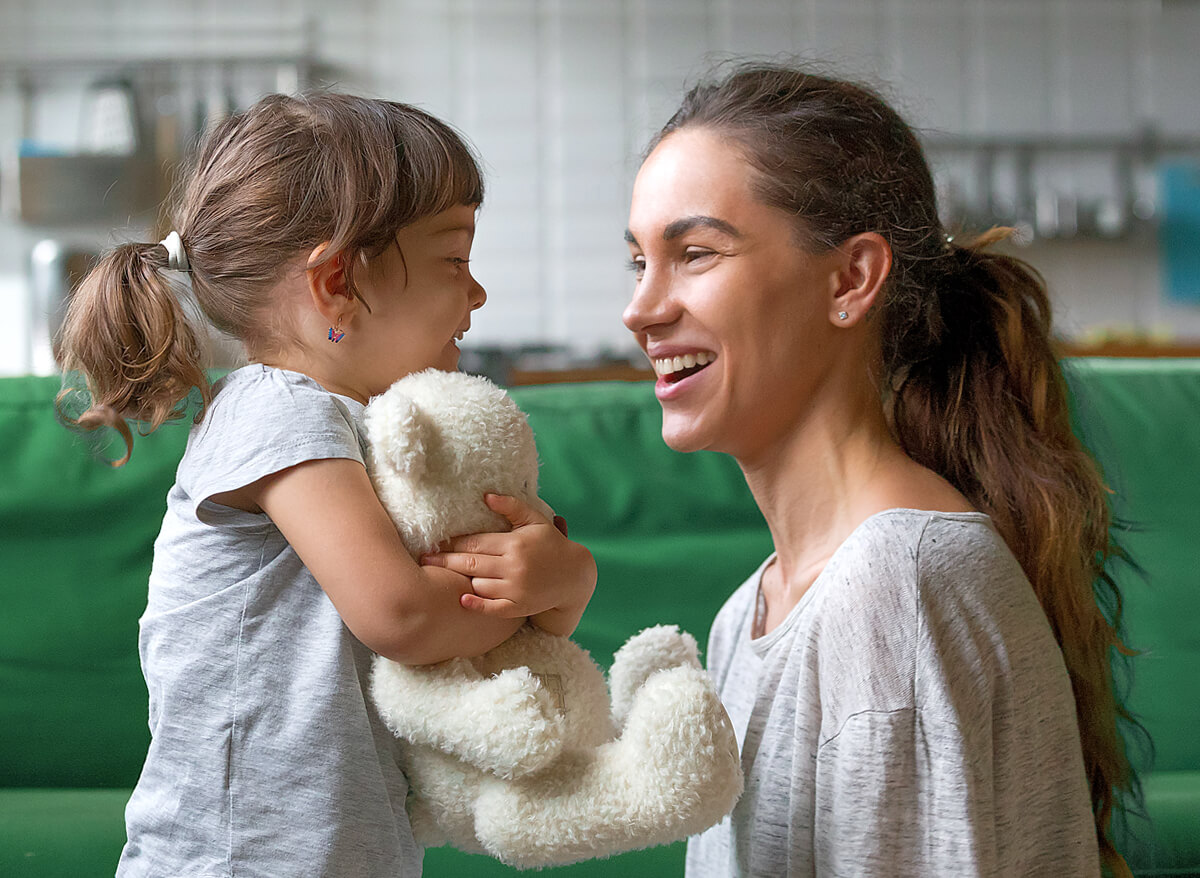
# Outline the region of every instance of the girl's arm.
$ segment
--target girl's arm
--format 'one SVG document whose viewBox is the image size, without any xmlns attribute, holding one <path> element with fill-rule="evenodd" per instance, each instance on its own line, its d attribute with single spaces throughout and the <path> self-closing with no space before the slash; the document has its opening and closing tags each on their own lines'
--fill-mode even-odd
<svg viewBox="0 0 1200 878">
<path fill-rule="evenodd" d="M 440 567 L 421 567 L 408 554 L 391 519 L 379 501 L 362 464 L 350 459 L 311 460 L 271 475 L 236 492 L 238 504 L 251 503 L 270 517 L 328 596 L 349 630 L 372 651 L 403 664 L 428 664 L 454 657 L 480 655 L 507 639 L 523 623 L 523 619 L 473 613 L 462 606 L 459 598 L 471 592 L 470 579 L 456 571 Z"/>
<path fill-rule="evenodd" d="M 574 631 L 594 591 L 597 575 L 594 559 L 586 548 L 569 540 L 553 522 L 518 499 L 510 496 L 489 494 L 484 497 L 490 508 L 508 518 L 513 527 L 510 533 L 486 533 L 461 536 L 450 540 L 444 551 L 424 556 L 421 564 L 442 567 L 471 577 L 471 590 L 461 596 L 461 604 L 480 615 L 498 619 L 528 618 L 537 626 L 553 634 L 568 636 Z"/>
</svg>

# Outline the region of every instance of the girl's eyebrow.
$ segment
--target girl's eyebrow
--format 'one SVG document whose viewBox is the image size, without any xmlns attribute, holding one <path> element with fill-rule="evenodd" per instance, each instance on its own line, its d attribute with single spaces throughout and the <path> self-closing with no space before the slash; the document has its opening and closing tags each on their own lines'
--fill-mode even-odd
<svg viewBox="0 0 1200 878">
<path fill-rule="evenodd" d="M 473 236 L 475 230 L 473 226 L 463 225 L 437 229 L 432 234 L 436 236 L 441 236 L 459 233 L 464 233 L 469 236 Z"/>
</svg>

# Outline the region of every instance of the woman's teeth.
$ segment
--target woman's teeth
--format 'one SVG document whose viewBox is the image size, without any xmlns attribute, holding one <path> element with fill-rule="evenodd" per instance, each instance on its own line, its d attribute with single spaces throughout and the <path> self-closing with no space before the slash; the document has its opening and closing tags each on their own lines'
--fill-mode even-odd
<svg viewBox="0 0 1200 878">
<path fill-rule="evenodd" d="M 658 376 L 663 377 L 678 376 L 678 373 L 706 366 L 715 359 L 715 355 L 702 351 L 694 354 L 690 354 L 653 360 L 653 367 Z"/>
</svg>

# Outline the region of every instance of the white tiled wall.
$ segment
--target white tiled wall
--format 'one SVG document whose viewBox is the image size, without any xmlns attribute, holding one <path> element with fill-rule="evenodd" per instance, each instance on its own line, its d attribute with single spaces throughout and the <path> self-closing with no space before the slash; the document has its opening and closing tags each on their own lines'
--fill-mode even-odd
<svg viewBox="0 0 1200 878">
<path fill-rule="evenodd" d="M 471 335 L 477 343 L 557 342 L 582 349 L 629 348 L 619 316 L 629 291 L 622 237 L 629 190 L 643 144 L 671 111 L 684 86 L 715 60 L 734 54 L 792 54 L 880 84 L 917 126 L 932 134 L 991 136 L 1132 135 L 1149 123 L 1166 135 L 1200 136 L 1200 4 L 1191 0 L 343 0 L 337 4 L 312 0 L 4 0 L 0 10 L 0 146 L 7 149 L 19 134 L 13 59 L 36 57 L 157 58 L 299 53 L 308 51 L 337 69 L 332 78 L 339 88 L 420 103 L 465 130 L 487 163 L 490 188 L 472 264 L 491 295 Z M 1114 242 L 1084 240 L 1038 243 L 1025 251 L 1052 283 L 1063 329 L 1076 334 L 1099 325 L 1170 326 L 1182 337 L 1200 338 L 1200 309 L 1165 302 L 1160 290 L 1157 248 L 1151 234 Z M 33 240 L 62 230 L 30 229 L 0 220 L 0 277 L 11 291 Z M 1043 173 L 1077 186 L 1108 173 L 1067 161 L 1065 168 L 1049 163 Z M 108 230 L 74 229 L 67 235 L 108 241 Z"/>
</svg>

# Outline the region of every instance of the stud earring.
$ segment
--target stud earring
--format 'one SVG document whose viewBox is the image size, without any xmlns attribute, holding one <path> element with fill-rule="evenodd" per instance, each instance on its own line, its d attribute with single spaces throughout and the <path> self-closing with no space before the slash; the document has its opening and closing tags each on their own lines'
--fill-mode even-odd
<svg viewBox="0 0 1200 878">
<path fill-rule="evenodd" d="M 849 316 L 848 312 L 842 311 L 837 312 L 837 316 L 839 320 L 847 320 Z"/>
<path fill-rule="evenodd" d="M 336 344 L 336 343 L 340 342 L 345 335 L 345 332 L 340 328 L 341 322 L 341 318 L 339 317 L 336 322 L 335 326 L 331 326 L 328 331 L 328 340 Z"/>
</svg>

